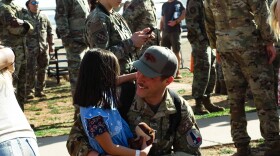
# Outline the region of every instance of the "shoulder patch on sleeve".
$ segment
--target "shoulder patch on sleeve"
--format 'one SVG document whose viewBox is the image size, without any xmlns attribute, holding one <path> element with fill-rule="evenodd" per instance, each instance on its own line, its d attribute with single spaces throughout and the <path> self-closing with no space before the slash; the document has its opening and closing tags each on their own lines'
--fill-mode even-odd
<svg viewBox="0 0 280 156">
<path fill-rule="evenodd" d="M 91 35 L 94 36 L 95 40 L 97 43 L 98 44 L 105 44 L 108 40 L 107 30 L 106 28 L 101 21 L 93 21 L 93 23 L 87 28 L 90 29 L 91 29 L 92 33 Z"/>
<path fill-rule="evenodd" d="M 200 133 L 197 129 L 193 128 L 189 130 L 186 135 L 186 139 L 188 143 L 191 147 L 199 147 L 202 143 L 202 137 Z"/>
</svg>

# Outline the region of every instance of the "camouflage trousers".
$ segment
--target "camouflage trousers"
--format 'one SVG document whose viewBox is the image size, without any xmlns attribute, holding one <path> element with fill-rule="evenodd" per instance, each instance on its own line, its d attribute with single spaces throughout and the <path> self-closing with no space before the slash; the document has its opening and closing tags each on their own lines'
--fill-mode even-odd
<svg viewBox="0 0 280 156">
<path fill-rule="evenodd" d="M 68 68 L 69 76 L 71 87 L 72 98 L 74 95 L 76 86 L 79 70 L 80 64 L 83 57 L 85 53 L 87 48 L 86 45 L 75 42 L 70 43 L 72 44 L 64 44 L 64 46 L 66 50 L 66 54 L 68 62 Z"/>
<path fill-rule="evenodd" d="M 24 107 L 26 92 L 26 66 L 27 64 L 26 59 L 25 50 L 23 46 L 16 46 L 18 47 L 14 47 L 13 50 L 15 54 L 15 71 L 13 75 L 13 83 L 14 87 L 16 90 L 16 97 L 19 104 L 22 110 L 23 111 L 24 111 Z"/>
<path fill-rule="evenodd" d="M 254 104 L 255 104 L 260 122 L 260 126 L 261 134 L 265 141 L 266 145 L 271 146 L 276 143 L 280 141 L 279 132 L 279 119 L 277 111 L 274 90 L 274 86 L 273 69 L 272 65 L 268 64 L 267 58 L 264 47 L 253 47 L 248 50 L 244 51 L 235 50 L 234 52 L 224 52 L 218 51 L 221 57 L 224 74 L 226 85 L 228 89 L 228 95 L 230 108 L 231 120 L 231 134 L 236 147 L 245 145 L 250 143 L 250 138 L 247 132 L 246 128 L 247 124 L 245 110 L 245 95 L 247 86 L 249 83 L 254 99 Z"/>
<path fill-rule="evenodd" d="M 36 48 L 32 48 L 28 49 L 27 60 L 27 72 L 26 91 L 27 95 L 31 93 L 34 93 L 34 89 L 35 87 L 35 92 L 42 92 L 46 85 L 46 78 L 47 68 L 49 64 L 49 54 L 47 51 L 48 49 L 41 51 L 40 50 L 37 46 Z M 36 86 L 35 83 L 35 81 L 36 82 Z"/>
<path fill-rule="evenodd" d="M 195 99 L 204 97 L 209 96 L 211 92 L 212 94 L 215 84 L 216 74 L 214 65 L 215 57 L 213 53 L 213 50 L 209 47 L 207 43 L 201 42 L 197 43 L 199 44 L 191 44 L 192 46 L 192 54 L 194 61 L 194 66 L 192 90 L 192 95 Z"/>
</svg>

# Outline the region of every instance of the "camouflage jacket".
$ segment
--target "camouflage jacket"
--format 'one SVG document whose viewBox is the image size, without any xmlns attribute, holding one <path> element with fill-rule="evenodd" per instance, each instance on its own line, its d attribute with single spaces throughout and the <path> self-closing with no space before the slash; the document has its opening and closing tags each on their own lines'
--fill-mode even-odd
<svg viewBox="0 0 280 156">
<path fill-rule="evenodd" d="M 132 32 L 135 32 L 143 30 L 145 28 L 150 27 L 157 28 L 156 9 L 153 0 L 132 0 L 130 5 L 125 10 L 123 14 L 123 16 L 125 19 Z M 156 30 L 154 31 L 155 35 L 155 39 L 151 40 L 145 44 L 141 50 L 141 54 L 149 47 L 153 45 L 158 45 L 160 40 L 160 38 L 158 30 Z"/>
<path fill-rule="evenodd" d="M 181 103 L 181 120 L 177 130 L 175 138 L 165 139 L 167 130 L 169 127 L 169 115 L 176 113 L 175 105 L 171 96 L 167 91 L 165 97 L 160 105 L 156 114 L 153 113 L 153 112 L 141 98 L 136 96 L 134 101 L 128 113 L 129 123 L 132 130 L 134 130 L 137 124 L 142 121 L 147 123 L 148 125 L 156 130 L 156 139 L 151 150 L 149 156 L 170 155 L 172 145 L 175 152 L 182 152 L 187 153 L 191 155 L 200 155 L 199 146 L 194 145 L 189 135 L 191 133 L 196 133 L 195 136 L 201 137 L 199 130 L 196 123 L 192 109 L 182 97 L 180 97 Z M 80 118 L 73 125 L 67 141 L 67 147 L 68 151 L 71 156 L 86 156 L 89 151 L 93 150 L 90 145 L 84 130 Z M 200 142 L 196 142 L 200 145 L 202 140 Z"/>
<path fill-rule="evenodd" d="M 177 129 L 176 133 L 175 138 L 169 137 L 167 132 L 169 128 L 170 124 L 170 115 L 176 113 L 176 108 L 173 100 L 169 92 L 166 91 L 165 99 L 163 99 L 156 113 L 154 113 L 150 107 L 140 97 L 136 96 L 128 114 L 129 125 L 132 130 L 134 130 L 138 123 L 143 122 L 147 123 L 151 127 L 156 130 L 156 139 L 149 153 L 150 156 L 166 155 L 170 154 L 172 145 L 174 152 L 184 152 L 190 154 L 196 155 L 200 155 L 199 147 L 189 143 L 188 140 L 188 134 L 191 130 L 191 129 L 199 133 L 199 130 L 196 123 L 192 109 L 184 99 L 180 96 L 181 104 L 181 120 Z"/>
<path fill-rule="evenodd" d="M 185 18 L 187 25 L 186 24 L 188 31 L 187 37 L 190 43 L 205 41 L 208 42 L 208 40 L 205 28 L 204 21 L 204 15 L 203 0 L 188 0 L 186 6 L 186 14 Z"/>
<path fill-rule="evenodd" d="M 256 47 L 270 43 L 274 43 L 274 38 L 271 33 L 271 29 L 267 21 L 269 10 L 268 5 L 266 0 L 230 0 L 226 1 L 214 0 L 205 0 L 204 6 L 205 8 L 205 25 L 211 48 L 216 48 L 220 52 L 234 52 L 237 50 L 245 50 L 249 48 Z"/>
<path fill-rule="evenodd" d="M 89 13 L 89 8 L 88 1 L 86 0 L 56 0 L 56 12 L 55 17 L 57 28 L 57 32 L 60 37 L 61 37 L 64 44 L 70 44 L 72 41 L 84 44 L 83 31 L 84 33 L 85 24 L 84 24 L 87 17 Z"/>
<path fill-rule="evenodd" d="M 25 45 L 26 39 L 25 41 L 25 36 L 27 33 L 31 33 L 33 30 L 33 26 L 27 21 L 23 21 L 26 14 L 28 14 L 26 9 L 24 9 L 16 5 L 10 0 L 3 0 L 1 1 L 0 2 L 0 41 L 1 41 L 3 45 L 11 47 L 21 46 Z"/>
<path fill-rule="evenodd" d="M 27 45 L 28 49 L 34 49 L 38 47 L 39 47 L 40 51 L 46 52 L 46 51 L 48 48 L 48 39 L 50 36 L 51 38 L 53 34 L 52 31 L 52 27 L 50 22 L 47 16 L 46 15 L 39 12 L 40 13 L 33 13 L 29 11 L 28 12 L 29 16 L 27 17 L 29 22 L 34 26 L 34 30 L 33 33 L 27 36 Z"/>
<path fill-rule="evenodd" d="M 135 60 L 137 49 L 133 45 L 131 38 L 132 34 L 127 24 L 122 16 L 118 13 L 114 11 L 110 13 L 99 3 L 96 8 L 91 12 L 86 21 L 85 35 L 86 41 L 90 48 L 101 48 L 106 49 L 114 53 L 119 60 L 120 65 L 121 69 L 121 73 L 125 73 L 129 72 L 130 68 L 130 63 Z"/>
</svg>

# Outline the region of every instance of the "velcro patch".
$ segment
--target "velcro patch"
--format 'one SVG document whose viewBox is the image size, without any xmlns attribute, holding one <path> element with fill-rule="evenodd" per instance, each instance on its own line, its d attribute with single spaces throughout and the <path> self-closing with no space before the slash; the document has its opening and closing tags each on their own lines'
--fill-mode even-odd
<svg viewBox="0 0 280 156">
<path fill-rule="evenodd" d="M 99 44 L 106 44 L 108 39 L 108 38 L 104 29 L 103 29 L 101 30 L 100 30 L 96 32 L 93 34 L 95 37 L 96 42 Z"/>
<path fill-rule="evenodd" d="M 188 143 L 191 147 L 199 147 L 202 143 L 202 137 L 200 133 L 197 129 L 193 128 L 189 130 L 186 135 L 186 139 Z"/>
</svg>

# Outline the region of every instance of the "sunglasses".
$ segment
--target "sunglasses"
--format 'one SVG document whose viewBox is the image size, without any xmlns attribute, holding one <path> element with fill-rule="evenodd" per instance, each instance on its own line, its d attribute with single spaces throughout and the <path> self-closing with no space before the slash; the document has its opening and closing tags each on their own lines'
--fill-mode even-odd
<svg viewBox="0 0 280 156">
<path fill-rule="evenodd" d="M 31 4 L 34 5 L 38 5 L 40 3 L 37 1 L 32 1 Z"/>
</svg>

